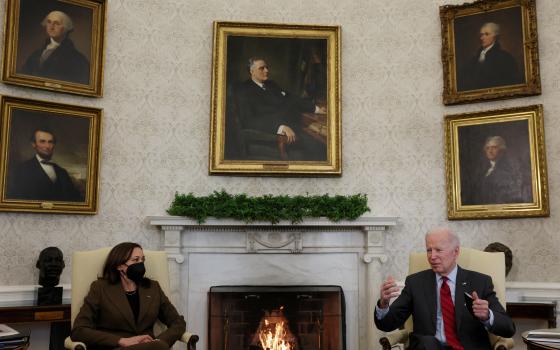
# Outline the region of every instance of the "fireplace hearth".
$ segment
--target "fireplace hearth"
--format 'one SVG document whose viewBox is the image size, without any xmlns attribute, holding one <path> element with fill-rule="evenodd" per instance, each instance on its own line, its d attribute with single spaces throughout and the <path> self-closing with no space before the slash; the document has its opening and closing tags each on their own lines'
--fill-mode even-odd
<svg viewBox="0 0 560 350">
<path fill-rule="evenodd" d="M 208 333 L 209 350 L 345 350 L 345 303 L 342 288 L 338 286 L 213 286 L 209 292 Z"/>
</svg>

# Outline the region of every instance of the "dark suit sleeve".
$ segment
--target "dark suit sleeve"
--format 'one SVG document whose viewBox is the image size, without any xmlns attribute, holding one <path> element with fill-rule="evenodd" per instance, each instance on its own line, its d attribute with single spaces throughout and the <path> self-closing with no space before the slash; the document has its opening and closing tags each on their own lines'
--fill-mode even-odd
<svg viewBox="0 0 560 350">
<path fill-rule="evenodd" d="M 161 295 L 159 308 L 158 319 L 168 327 L 165 331 L 158 335 L 157 338 L 167 343 L 170 347 L 178 340 L 179 340 L 186 330 L 186 324 L 183 316 L 179 315 L 176 309 L 169 300 L 157 282 L 153 281 L 151 282 L 156 284 Z"/>
<path fill-rule="evenodd" d="M 388 332 L 392 331 L 402 326 L 411 314 L 412 312 L 412 293 L 409 281 L 409 277 L 407 277 L 405 281 L 405 285 L 399 296 L 390 306 L 389 311 L 382 319 L 378 319 L 375 314 L 374 320 L 377 328 L 383 331 Z"/>
<path fill-rule="evenodd" d="M 84 303 L 74 322 L 71 335 L 72 340 L 86 343 L 88 345 L 97 345 L 113 347 L 117 347 L 120 336 L 104 331 L 96 329 L 97 319 L 99 313 L 102 295 L 99 281 L 94 281 L 91 285 L 89 293 L 84 299 Z"/>
<path fill-rule="evenodd" d="M 512 320 L 506 312 L 496 296 L 493 285 L 491 277 L 485 276 L 486 278 L 481 298 L 487 300 L 489 304 L 489 308 L 493 311 L 494 319 L 493 325 L 490 327 L 489 331 L 494 334 L 500 336 L 508 338 L 512 337 L 515 333 L 516 329 L 515 325 Z"/>
</svg>

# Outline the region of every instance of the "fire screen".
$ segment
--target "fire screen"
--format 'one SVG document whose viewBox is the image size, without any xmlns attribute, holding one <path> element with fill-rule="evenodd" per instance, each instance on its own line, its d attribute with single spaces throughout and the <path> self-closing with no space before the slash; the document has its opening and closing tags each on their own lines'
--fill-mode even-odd
<svg viewBox="0 0 560 350">
<path fill-rule="evenodd" d="M 209 345 L 208 350 L 345 350 L 345 304 L 342 288 L 338 286 L 215 286 L 210 288 L 209 297 Z"/>
</svg>

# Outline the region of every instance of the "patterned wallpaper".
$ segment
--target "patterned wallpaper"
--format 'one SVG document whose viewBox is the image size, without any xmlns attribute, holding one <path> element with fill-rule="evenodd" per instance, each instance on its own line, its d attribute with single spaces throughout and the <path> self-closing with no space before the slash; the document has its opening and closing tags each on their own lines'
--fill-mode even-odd
<svg viewBox="0 0 560 350">
<path fill-rule="evenodd" d="M 507 279 L 514 281 L 539 281 L 560 282 L 558 255 L 560 244 L 557 229 L 560 225 L 558 196 L 560 176 L 559 88 L 560 82 L 560 39 L 557 34 L 560 26 L 560 3 L 555 0 L 538 0 L 537 8 L 543 92 L 541 96 L 444 108 L 441 99 L 442 81 L 440 28 L 438 6 L 464 0 L 382 1 L 361 0 L 285 1 L 151 0 L 109 0 L 105 60 L 105 89 L 103 98 L 95 99 L 4 85 L 0 85 L 1 94 L 99 107 L 104 108 L 99 213 L 93 216 L 0 213 L 0 285 L 34 284 L 38 279 L 38 271 L 34 266 L 40 249 L 50 245 L 57 245 L 65 252 L 67 264 L 61 282 L 70 283 L 70 252 L 111 245 L 124 240 L 138 241 L 148 248 L 158 248 L 160 235 L 146 223 L 145 216 L 164 214 L 176 190 L 201 195 L 221 189 L 252 194 L 339 194 L 367 193 L 373 216 L 401 216 L 401 224 L 390 231 L 387 244 L 390 257 L 385 269 L 399 279 L 405 278 L 409 251 L 423 249 L 423 234 L 432 226 L 449 225 L 457 231 L 465 245 L 480 248 L 495 240 L 509 245 L 514 252 L 514 268 Z M 343 176 L 339 178 L 276 178 L 207 176 L 211 72 L 212 26 L 213 20 L 254 21 L 285 23 L 337 24 L 342 26 L 342 74 Z M 544 103 L 551 211 L 551 218 L 447 222 L 446 215 L 442 116 L 448 114 Z"/>
</svg>

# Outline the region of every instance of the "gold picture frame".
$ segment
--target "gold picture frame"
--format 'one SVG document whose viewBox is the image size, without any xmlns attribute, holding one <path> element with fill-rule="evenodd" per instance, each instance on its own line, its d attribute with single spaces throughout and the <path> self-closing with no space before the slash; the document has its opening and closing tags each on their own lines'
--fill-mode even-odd
<svg viewBox="0 0 560 350">
<path fill-rule="evenodd" d="M 102 109 L 5 96 L 1 96 L 0 109 L 0 211 L 87 214 L 97 214 L 98 201 L 99 161 L 101 149 L 100 145 Z"/>
<path fill-rule="evenodd" d="M 212 98 L 210 131 L 209 174 L 214 175 L 299 176 L 340 176 L 342 171 L 341 158 L 340 45 L 340 26 L 222 22 L 214 22 Z M 258 71 L 265 76 L 256 76 Z"/>
<path fill-rule="evenodd" d="M 542 105 L 529 106 L 445 116 L 445 141 L 448 219 L 479 219 L 537 217 L 549 216 L 549 207 L 544 132 L 543 109 Z"/>
<path fill-rule="evenodd" d="M 440 13 L 442 37 L 443 89 L 443 104 L 450 105 L 541 94 L 538 48 L 537 21 L 535 0 L 481 0 L 476 2 L 460 5 L 448 5 L 440 7 Z"/>
<path fill-rule="evenodd" d="M 105 40 L 106 0 L 6 0 L 5 41 L 3 55 L 2 81 L 6 83 L 54 91 L 97 97 L 101 97 L 103 93 L 103 63 Z"/>
</svg>

